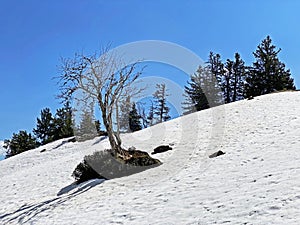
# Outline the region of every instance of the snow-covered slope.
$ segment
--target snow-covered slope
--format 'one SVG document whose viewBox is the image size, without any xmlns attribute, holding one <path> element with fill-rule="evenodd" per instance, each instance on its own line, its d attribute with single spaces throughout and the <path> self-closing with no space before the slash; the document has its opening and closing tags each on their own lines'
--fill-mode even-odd
<svg viewBox="0 0 300 225">
<path fill-rule="evenodd" d="M 108 146 L 107 140 L 96 139 L 81 143 L 68 143 L 61 145 L 61 140 L 21 154 L 0 162 L 0 224 L 174 224 L 300 224 L 300 92 L 287 92 L 262 96 L 249 101 L 242 101 L 188 115 L 123 137 L 125 147 L 134 145 L 139 149 L 151 152 L 153 148 L 161 144 L 173 144 L 173 150 L 165 153 L 153 155 L 163 161 L 164 165 L 130 176 L 107 181 L 95 180 L 84 183 L 79 186 L 71 186 L 73 180 L 70 176 L 74 168 L 82 159 L 84 155 Z M 227 153 L 217 158 L 208 158 L 208 155 L 219 150 Z M 47 151 L 40 152 L 43 148 Z"/>
<path fill-rule="evenodd" d="M 0 160 L 4 159 L 5 158 L 6 150 L 3 146 L 4 145 L 4 141 L 0 141 Z"/>
</svg>

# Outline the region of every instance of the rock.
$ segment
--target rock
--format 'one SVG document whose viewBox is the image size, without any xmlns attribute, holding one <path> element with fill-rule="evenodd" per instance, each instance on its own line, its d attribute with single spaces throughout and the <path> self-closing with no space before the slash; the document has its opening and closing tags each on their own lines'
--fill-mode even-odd
<svg viewBox="0 0 300 225">
<path fill-rule="evenodd" d="M 162 164 L 158 159 L 153 158 L 146 152 L 138 150 L 133 150 L 131 147 L 131 150 L 123 150 L 123 155 L 117 154 L 117 157 L 112 150 L 107 150 L 94 152 L 93 155 L 89 155 L 85 156 L 83 161 L 76 167 L 72 174 L 76 181 L 76 183 L 81 183 L 87 180 L 98 178 L 101 179 L 112 179 L 129 175 L 141 172 L 148 169 L 156 167 Z"/>
<path fill-rule="evenodd" d="M 210 155 L 209 158 L 212 158 L 217 157 L 221 155 L 226 154 L 220 150 Z"/>
<path fill-rule="evenodd" d="M 46 149 L 43 149 L 40 151 L 41 153 L 46 151 Z"/>
<path fill-rule="evenodd" d="M 133 151 L 137 149 L 133 146 L 132 146 L 128 148 L 128 151 Z"/>
<path fill-rule="evenodd" d="M 67 142 L 76 142 L 76 138 L 74 137 L 69 139 L 68 138 Z"/>
<path fill-rule="evenodd" d="M 168 145 L 162 145 L 157 147 L 153 150 L 155 151 L 150 154 L 155 154 L 165 152 L 169 150 L 173 150 L 171 149 L 173 148 Z"/>
</svg>

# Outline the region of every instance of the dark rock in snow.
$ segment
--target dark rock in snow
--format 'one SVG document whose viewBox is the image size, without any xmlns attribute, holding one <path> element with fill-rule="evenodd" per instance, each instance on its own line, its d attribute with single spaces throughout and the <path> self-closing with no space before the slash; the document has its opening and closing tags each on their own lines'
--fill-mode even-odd
<svg viewBox="0 0 300 225">
<path fill-rule="evenodd" d="M 77 141 L 75 137 L 68 139 L 67 142 L 76 142 Z"/>
<path fill-rule="evenodd" d="M 217 157 L 221 155 L 226 154 L 220 150 L 210 155 L 209 158 L 212 158 Z"/>
<path fill-rule="evenodd" d="M 137 149 L 133 146 L 132 146 L 128 148 L 128 151 L 133 151 Z"/>
<path fill-rule="evenodd" d="M 169 150 L 173 150 L 171 149 L 173 148 L 168 145 L 162 145 L 157 147 L 153 150 L 155 151 L 150 154 L 155 154 L 165 152 Z"/>
<path fill-rule="evenodd" d="M 112 150 L 107 150 L 94 152 L 93 155 L 89 155 L 85 156 L 83 161 L 75 168 L 72 175 L 75 179 L 77 183 L 81 183 L 88 180 L 97 178 L 100 179 L 112 179 L 129 175 L 141 172 L 148 169 L 156 167 L 162 164 L 158 159 L 153 158 L 146 152 L 138 150 L 132 150 L 132 147 L 131 150 L 123 150 L 123 156 L 118 154 L 117 157 Z"/>
</svg>

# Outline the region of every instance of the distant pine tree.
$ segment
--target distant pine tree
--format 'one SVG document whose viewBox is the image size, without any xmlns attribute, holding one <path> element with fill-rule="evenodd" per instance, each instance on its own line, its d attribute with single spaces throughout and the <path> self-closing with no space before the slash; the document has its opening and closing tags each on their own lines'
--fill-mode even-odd
<svg viewBox="0 0 300 225">
<path fill-rule="evenodd" d="M 33 132 L 36 136 L 41 142 L 41 144 L 46 144 L 54 140 L 55 128 L 55 124 L 54 119 L 51 112 L 49 108 L 46 108 L 41 111 L 41 117 L 39 118 L 37 118 L 37 124 L 35 129 L 33 129 Z"/>
<path fill-rule="evenodd" d="M 184 114 L 187 114 L 196 111 L 202 110 L 222 104 L 222 94 L 218 84 L 218 80 L 216 79 L 215 74 L 211 72 L 211 68 L 214 68 L 214 65 L 206 65 L 205 67 L 201 66 L 197 69 L 196 73 L 191 76 L 191 81 L 188 81 L 188 86 L 185 86 L 185 95 L 186 99 L 183 105 Z M 220 76 L 219 72 L 217 76 Z"/>
<path fill-rule="evenodd" d="M 220 88 L 220 84 L 222 80 L 222 76 L 224 75 L 224 65 L 221 59 L 221 58 L 220 54 L 216 54 L 212 52 L 210 52 L 208 61 L 207 62 L 202 73 L 203 81 L 202 80 L 203 83 L 202 88 L 204 92 L 209 103 L 209 107 L 214 107 L 220 105 L 224 103 L 222 90 Z"/>
<path fill-rule="evenodd" d="M 131 111 L 129 113 L 129 127 L 132 132 L 134 132 L 142 129 L 141 120 L 140 122 L 141 117 L 138 113 L 136 108 L 136 104 L 134 102 L 132 105 Z"/>
<path fill-rule="evenodd" d="M 245 92 L 245 97 L 256 96 L 266 94 L 276 91 L 283 90 L 295 90 L 294 80 L 291 76 L 290 70 L 286 70 L 285 64 L 280 61 L 278 57 L 278 53 L 282 50 L 280 49 L 276 50 L 276 46 L 273 45 L 270 36 L 267 36 L 261 43 L 253 54 L 256 59 L 249 71 L 246 81 Z"/>
<path fill-rule="evenodd" d="M 245 82 L 246 74 L 247 73 L 245 63 L 241 58 L 239 53 L 235 53 L 235 60 L 233 64 L 233 76 L 231 81 L 232 91 L 233 91 L 232 96 L 232 102 L 233 102 L 244 99 L 244 86 Z"/>
<path fill-rule="evenodd" d="M 29 134 L 25 131 L 19 131 L 18 135 L 14 133 L 11 140 L 5 140 L 5 143 L 7 150 L 6 158 L 13 156 L 28 150 L 33 149 L 39 146 L 39 144 L 34 136 L 32 136 L 29 132 Z"/>
<path fill-rule="evenodd" d="M 86 110 L 84 110 L 81 115 L 81 119 L 79 125 L 76 130 L 76 134 L 81 141 L 91 139 L 97 136 L 98 134 L 96 121 L 94 117 L 94 113 L 90 111 Z"/>
<path fill-rule="evenodd" d="M 209 58 L 207 62 L 206 63 L 206 67 L 210 72 L 211 73 L 213 78 L 216 79 L 217 83 L 221 83 L 220 82 L 224 73 L 224 65 L 221 59 L 221 55 L 220 54 L 216 54 L 212 52 L 209 53 Z"/>
<path fill-rule="evenodd" d="M 166 86 L 165 84 L 157 84 L 155 94 L 154 92 L 153 97 L 155 100 L 156 106 L 155 104 L 154 111 L 154 115 L 156 115 L 158 124 L 159 123 L 169 120 L 171 118 L 169 114 L 169 108 L 167 105 L 167 99 L 166 99 L 168 95 L 167 91 Z"/>
<path fill-rule="evenodd" d="M 130 131 L 130 129 L 128 121 L 129 113 L 131 109 L 132 104 L 131 102 L 131 98 L 129 94 L 124 100 L 119 103 L 120 108 L 119 113 L 119 128 L 121 132 L 125 132 L 125 133 Z"/>
<path fill-rule="evenodd" d="M 203 74 L 205 69 L 201 66 L 200 65 L 197 71 L 197 72 L 190 77 L 190 81 L 187 82 L 189 86 L 185 86 L 184 91 L 185 89 L 185 95 L 186 99 L 184 103 L 183 101 L 183 106 L 184 114 L 188 114 L 197 111 L 203 110 L 209 108 L 209 103 L 204 92 L 202 88 L 204 84 L 203 81 Z"/>
<path fill-rule="evenodd" d="M 150 102 L 150 106 L 147 118 L 146 117 L 147 121 L 147 125 L 152 126 L 154 123 L 154 104 L 152 100 Z"/>
<path fill-rule="evenodd" d="M 66 102 L 63 108 L 57 109 L 54 120 L 54 140 L 59 140 L 57 139 L 65 138 L 69 137 L 74 136 L 73 125 L 74 127 L 72 116 L 72 109 L 69 102 Z"/>
<path fill-rule="evenodd" d="M 232 102 L 232 89 L 233 89 L 231 85 L 231 81 L 233 77 L 233 66 L 234 62 L 232 60 L 228 59 L 227 60 L 225 66 L 224 74 L 223 75 L 221 81 L 221 89 L 223 93 L 225 103 L 229 103 Z"/>
<path fill-rule="evenodd" d="M 226 61 L 223 73 L 221 76 L 221 79 L 219 79 L 220 83 L 221 89 L 222 90 L 225 103 L 236 102 L 234 101 L 240 100 L 244 98 L 244 84 L 246 72 L 246 69 L 244 65 L 244 61 L 240 58 L 240 56 L 237 52 L 235 55 L 235 61 L 233 61 L 229 59 Z"/>
<path fill-rule="evenodd" d="M 95 120 L 94 124 L 95 122 L 95 128 L 96 130 L 98 135 L 101 134 L 102 130 L 101 132 L 101 125 L 100 120 Z"/>
</svg>

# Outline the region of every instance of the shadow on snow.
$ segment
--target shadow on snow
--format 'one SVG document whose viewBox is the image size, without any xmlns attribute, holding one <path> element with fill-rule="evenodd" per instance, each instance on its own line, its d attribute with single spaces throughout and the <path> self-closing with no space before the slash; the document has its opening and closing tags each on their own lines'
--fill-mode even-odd
<svg viewBox="0 0 300 225">
<path fill-rule="evenodd" d="M 77 185 L 74 183 L 63 188 L 57 193 L 57 197 L 38 203 L 27 205 L 26 204 L 22 206 L 17 210 L 13 212 L 4 214 L 5 215 L 0 215 L 0 221 L 4 224 L 8 223 L 15 222 L 22 224 L 28 222 L 32 219 L 39 214 L 52 208 L 52 209 L 57 207 L 63 203 L 79 195 L 104 182 L 104 179 L 93 179 L 95 180 L 90 180 L 79 185 Z M 71 191 L 76 190 L 73 192 Z"/>
</svg>

